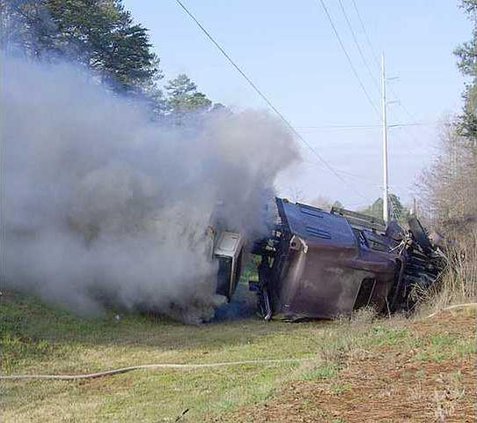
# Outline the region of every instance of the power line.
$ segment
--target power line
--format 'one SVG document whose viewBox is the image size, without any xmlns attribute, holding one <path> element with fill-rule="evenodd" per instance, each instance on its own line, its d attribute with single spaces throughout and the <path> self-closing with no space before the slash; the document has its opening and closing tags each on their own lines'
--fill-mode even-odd
<svg viewBox="0 0 477 423">
<path fill-rule="evenodd" d="M 361 26 L 362 31 L 365 36 L 366 40 L 374 61 L 379 68 L 381 65 L 377 55 L 374 47 L 371 41 L 365 25 L 358 8 L 355 0 L 351 0 L 355 11 Z M 340 5 L 352 35 L 361 57 L 366 65 L 367 63 L 363 54 L 349 20 L 348 18 L 341 0 L 339 0 Z M 403 105 L 394 89 L 390 85 L 390 90 L 392 94 L 397 100 L 398 105 L 411 120 L 415 120 L 415 116 Z M 366 66 L 371 75 L 373 75 L 369 67 L 370 66 Z M 374 78 L 372 82 L 376 82 Z"/>
<path fill-rule="evenodd" d="M 355 0 L 352 0 L 353 6 L 361 26 L 363 34 L 364 34 L 373 58 L 377 66 L 380 67 L 380 62 L 376 53 L 376 51 L 371 41 L 365 25 L 358 8 Z M 414 115 L 403 105 L 399 98 L 399 97 L 391 85 L 390 90 L 392 94 L 397 100 L 398 105 L 411 120 L 416 120 Z M 339 0 L 339 1 L 341 5 L 341 0 Z"/>
<path fill-rule="evenodd" d="M 320 3 L 327 17 L 341 48 L 346 57 L 351 69 L 359 84 L 368 101 L 377 114 L 380 119 L 381 117 L 380 112 L 369 94 L 360 77 L 350 57 L 339 34 L 331 16 L 323 0 L 319 0 L 319 4 Z"/>
<path fill-rule="evenodd" d="M 382 190 L 382 184 L 376 183 L 376 180 L 369 177 L 360 175 L 340 169 L 338 172 L 344 175 L 349 179 L 357 183 L 357 184 L 361 184 L 365 183 L 367 187 L 372 187 L 374 191 L 377 187 L 378 188 Z M 371 201 L 371 197 L 361 197 L 367 201 Z M 306 160 L 303 162 L 313 165 L 314 163 Z"/>
<path fill-rule="evenodd" d="M 349 172 L 340 170 L 340 172 L 350 177 L 364 181 L 366 181 L 368 184 L 374 186 L 372 187 L 377 187 L 381 188 L 382 187 L 381 184 L 376 184 L 376 181 L 367 177 L 362 177 L 364 176 L 359 175 Z"/>
<path fill-rule="evenodd" d="M 367 200 L 364 196 L 357 192 L 355 187 L 350 184 L 315 150 L 311 144 L 306 141 L 303 137 L 294 127 L 290 122 L 272 103 L 268 98 L 242 69 L 238 65 L 212 36 L 191 12 L 187 8 L 180 0 L 175 0 L 176 2 L 195 23 L 207 37 L 228 61 L 235 68 L 254 90 L 276 114 L 285 124 L 296 137 L 311 151 L 322 164 L 342 182 L 349 186 L 363 198 Z"/>
<path fill-rule="evenodd" d="M 309 129 L 335 129 L 339 130 L 341 129 L 348 130 L 373 129 L 382 128 L 382 125 L 372 124 L 367 125 L 320 125 L 304 126 L 300 126 L 297 128 L 306 130 Z M 438 121 L 434 121 L 430 122 L 416 122 L 400 123 L 392 124 L 388 125 L 388 128 L 394 128 L 414 126 L 430 126 L 434 125 L 438 123 Z"/>
<path fill-rule="evenodd" d="M 359 20 L 361 27 L 366 39 L 374 60 L 379 69 L 381 65 L 377 55 L 376 54 L 367 32 L 365 28 L 365 26 L 357 6 L 355 0 L 352 0 L 353 5 Z"/>
<path fill-rule="evenodd" d="M 379 93 L 380 87 L 375 75 L 372 71 L 364 55 L 360 45 L 357 39 L 356 34 L 354 30 L 344 6 L 341 0 L 339 0 L 339 4 L 344 17 L 348 27 L 350 31 L 355 45 L 364 64 L 369 74 L 374 85 Z"/>
<path fill-rule="evenodd" d="M 399 97 L 391 86 L 390 89 L 393 96 L 397 98 L 398 101 L 397 102 L 398 105 L 410 119 L 414 120 L 415 118 L 415 117 L 402 103 L 399 98 Z"/>
<path fill-rule="evenodd" d="M 376 53 L 375 49 L 372 44 L 365 25 L 358 8 L 355 0 L 352 0 L 353 5 L 357 16 L 366 39 L 373 58 L 377 66 L 380 67 L 380 62 Z M 389 86 L 392 95 L 396 98 L 398 106 L 403 110 L 405 115 L 412 121 L 416 121 L 417 120 L 414 114 L 411 113 L 404 105 L 400 99 L 396 92 L 392 86 Z M 408 131 L 408 133 L 411 137 L 417 143 L 419 142 L 412 132 Z M 411 126 L 409 125 L 402 125 L 405 126 Z"/>
</svg>

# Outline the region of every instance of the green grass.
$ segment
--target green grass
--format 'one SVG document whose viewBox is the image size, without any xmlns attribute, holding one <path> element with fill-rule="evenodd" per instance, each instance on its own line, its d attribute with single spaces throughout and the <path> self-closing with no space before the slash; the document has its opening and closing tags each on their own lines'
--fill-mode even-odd
<svg viewBox="0 0 477 423">
<path fill-rule="evenodd" d="M 330 323 L 292 325 L 279 322 L 266 322 L 253 318 L 231 322 L 214 323 L 200 326 L 188 326 L 164 319 L 133 314 L 123 316 L 118 322 L 113 313 L 94 319 L 79 318 L 63 310 L 43 304 L 34 298 L 15 294 L 1 296 L 0 319 L 1 367 L 3 374 L 24 373 L 68 374 L 90 372 L 138 364 L 159 363 L 205 363 L 243 360 L 314 357 L 319 349 L 320 334 L 328 330 Z M 184 409 L 191 409 L 184 417 L 196 422 L 205 417 L 229 411 L 242 404 L 262 401 L 272 394 L 280 380 L 286 380 L 300 365 L 292 362 L 262 366 L 246 365 L 216 369 L 140 371 L 96 380 L 71 382 L 49 381 L 7 382 L 2 384 L 2 407 L 5 421 L 85 420 L 92 421 L 173 421 Z"/>
<path fill-rule="evenodd" d="M 317 380 L 329 379 L 337 376 L 339 369 L 338 365 L 331 363 L 326 363 L 314 367 L 313 369 L 309 370 L 303 372 L 302 379 L 306 381 Z"/>
<path fill-rule="evenodd" d="M 437 352 L 444 351 L 448 356 L 476 352 L 472 340 L 459 340 L 452 334 L 418 339 L 406 326 L 407 322 L 402 320 L 315 322 L 293 324 L 277 321 L 265 322 L 257 318 L 212 323 L 199 326 L 188 326 L 162 318 L 133 314 L 122 315 L 118 322 L 115 311 L 93 319 L 80 318 L 56 307 L 46 305 L 35 298 L 6 292 L 0 299 L 1 374 L 70 374 L 91 372 L 140 364 L 165 363 L 207 363 L 248 360 L 292 358 L 303 358 L 303 362 L 184 370 L 143 370 L 105 378 L 80 381 L 3 381 L 0 387 L 0 407 L 3 421 L 57 421 L 172 422 L 187 409 L 180 422 L 195 422 L 208 420 L 233 421 L 233 412 L 242 406 L 260 403 L 278 394 L 288 382 L 327 383 L 339 394 L 350 389 L 336 379 L 347 358 L 358 351 L 389 346 L 421 348 L 422 359 L 436 359 Z"/>
<path fill-rule="evenodd" d="M 421 341 L 417 346 L 419 351 L 415 358 L 420 361 L 441 362 L 451 359 L 457 359 L 465 356 L 474 355 L 477 353 L 477 346 L 475 342 L 468 342 L 470 341 L 456 334 L 451 334 L 443 333 L 431 336 Z"/>
</svg>

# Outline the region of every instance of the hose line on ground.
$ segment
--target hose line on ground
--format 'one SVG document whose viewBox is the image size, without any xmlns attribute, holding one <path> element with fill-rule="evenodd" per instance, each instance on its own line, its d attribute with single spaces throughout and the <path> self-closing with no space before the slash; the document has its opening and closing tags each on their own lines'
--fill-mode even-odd
<svg viewBox="0 0 477 423">
<path fill-rule="evenodd" d="M 463 303 L 465 304 L 460 304 L 448 306 L 441 309 L 425 317 L 425 319 L 427 319 L 431 318 L 444 311 L 446 311 L 454 309 L 470 307 L 476 307 L 477 309 L 477 303 Z"/>
<path fill-rule="evenodd" d="M 195 369 L 245 365 L 261 365 L 287 363 L 295 363 L 312 360 L 310 358 L 292 358 L 288 359 L 276 359 L 250 360 L 227 362 L 208 363 L 196 364 L 176 364 L 172 363 L 152 364 L 139 365 L 86 374 L 68 375 L 53 375 L 37 374 L 15 375 L 0 375 L 0 380 L 62 380 L 69 381 L 85 379 L 91 379 L 120 374 L 138 370 L 161 369 L 190 370 Z M 468 303 L 449 306 L 439 310 L 425 317 L 425 319 L 433 317 L 441 312 L 459 308 L 472 307 L 477 307 L 477 303 Z"/>
<path fill-rule="evenodd" d="M 90 379 L 121 374 L 137 370 L 160 369 L 167 369 L 186 370 L 206 368 L 213 368 L 230 366 L 249 365 L 261 365 L 300 362 L 311 360 L 310 358 L 294 358 L 289 359 L 276 359 L 254 360 L 249 360 L 229 362 L 208 363 L 198 364 L 171 364 L 173 363 L 139 365 L 110 370 L 87 374 L 69 375 L 53 375 L 37 374 L 15 375 L 0 375 L 0 380 L 48 380 L 66 380 L 68 381 L 86 379 Z"/>
</svg>

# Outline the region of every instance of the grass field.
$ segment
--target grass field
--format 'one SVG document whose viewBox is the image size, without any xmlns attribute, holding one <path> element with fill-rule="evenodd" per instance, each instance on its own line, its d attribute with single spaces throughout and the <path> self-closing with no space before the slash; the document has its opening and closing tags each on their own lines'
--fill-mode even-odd
<svg viewBox="0 0 477 423">
<path fill-rule="evenodd" d="M 332 422 L 359 421 L 474 421 L 475 386 L 473 380 L 476 349 L 475 336 L 475 315 L 468 311 L 458 312 L 431 320 L 412 322 L 402 318 L 374 320 L 366 311 L 350 320 L 293 324 L 281 322 L 264 322 L 252 316 L 234 321 L 224 321 L 198 326 L 189 326 L 152 316 L 124 315 L 118 321 L 113 313 L 94 319 L 80 318 L 26 296 L 5 291 L 0 298 L 1 374 L 77 374 L 141 364 L 164 363 L 207 363 L 249 360 L 299 358 L 304 361 L 266 364 L 251 364 L 217 368 L 141 370 L 114 376 L 82 381 L 1 381 L 1 398 L 2 422 L 78 421 L 151 422 L 328 421 Z M 416 410 L 408 405 L 409 415 L 402 411 L 403 400 L 420 405 Z M 384 409 L 378 404 L 390 402 Z"/>
</svg>

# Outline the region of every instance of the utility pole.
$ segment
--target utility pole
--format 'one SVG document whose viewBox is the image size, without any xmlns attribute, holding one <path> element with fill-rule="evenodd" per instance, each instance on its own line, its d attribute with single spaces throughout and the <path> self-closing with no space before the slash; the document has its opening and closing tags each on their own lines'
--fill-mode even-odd
<svg viewBox="0 0 477 423">
<path fill-rule="evenodd" d="M 386 85 L 385 63 L 384 52 L 382 55 L 382 109 L 383 151 L 383 219 L 387 224 L 389 220 L 389 207 L 388 180 L 388 138 L 387 115 Z"/>
</svg>

